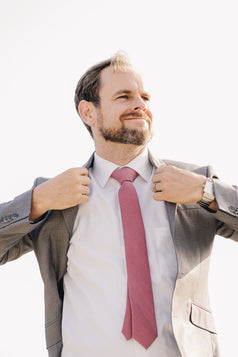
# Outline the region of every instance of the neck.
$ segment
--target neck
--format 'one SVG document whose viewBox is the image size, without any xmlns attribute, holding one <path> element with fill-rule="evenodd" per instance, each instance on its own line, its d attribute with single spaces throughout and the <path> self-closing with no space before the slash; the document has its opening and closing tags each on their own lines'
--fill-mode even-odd
<svg viewBox="0 0 238 357">
<path fill-rule="evenodd" d="M 106 142 L 104 147 L 98 147 L 95 144 L 96 152 L 99 156 L 120 166 L 126 165 L 128 163 L 143 152 L 146 147 L 146 145 L 136 146 L 138 145 L 126 144 L 114 143 L 110 142 Z"/>
</svg>

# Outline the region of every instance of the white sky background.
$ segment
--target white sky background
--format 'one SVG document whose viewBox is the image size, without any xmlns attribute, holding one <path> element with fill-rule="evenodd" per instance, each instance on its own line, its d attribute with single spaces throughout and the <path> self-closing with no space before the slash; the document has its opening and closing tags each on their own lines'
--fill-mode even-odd
<svg viewBox="0 0 238 357">
<path fill-rule="evenodd" d="M 229 183 L 238 183 L 237 153 L 238 85 L 238 54 L 237 50 L 238 22 L 237 0 L 201 0 L 173 0 L 159 1 L 123 0 L 115 2 L 111 0 L 56 0 L 0 0 L 0 146 L 1 170 L 0 201 L 5 201 L 30 188 L 35 177 L 40 176 L 51 177 L 71 167 L 80 166 L 86 161 L 93 149 L 93 143 L 75 111 L 73 100 L 75 87 L 79 78 L 88 67 L 120 50 L 124 50 L 144 79 L 146 88 L 152 95 L 152 106 L 155 118 L 154 130 L 155 134 L 150 147 L 157 156 L 200 164 L 212 164 L 222 179 Z M 0 267 L 1 292 L 0 297 L 0 357 L 46 357 L 44 334 L 43 289 L 38 268 L 33 254 L 28 254 L 17 261 Z M 238 290 L 237 283 L 238 261 L 238 245 L 217 237 L 213 255 L 210 277 L 210 294 L 223 357 L 236 355 L 237 346 Z"/>
</svg>

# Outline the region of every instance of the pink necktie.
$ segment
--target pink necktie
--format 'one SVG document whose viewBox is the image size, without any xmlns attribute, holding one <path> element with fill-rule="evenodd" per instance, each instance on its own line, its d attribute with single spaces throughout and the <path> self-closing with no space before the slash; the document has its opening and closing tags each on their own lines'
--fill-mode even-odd
<svg viewBox="0 0 238 357">
<path fill-rule="evenodd" d="M 132 183 L 138 175 L 136 171 L 130 168 L 122 168 L 113 172 L 112 177 L 118 181 L 121 185 L 118 193 L 119 197 L 120 206 L 124 236 L 127 271 L 127 303 L 126 310 L 122 332 L 125 336 L 127 340 L 133 338 L 139 342 L 144 348 L 148 349 L 157 336 L 157 331 L 155 315 L 152 288 L 148 258 L 144 228 L 138 199 L 136 191 Z"/>
</svg>

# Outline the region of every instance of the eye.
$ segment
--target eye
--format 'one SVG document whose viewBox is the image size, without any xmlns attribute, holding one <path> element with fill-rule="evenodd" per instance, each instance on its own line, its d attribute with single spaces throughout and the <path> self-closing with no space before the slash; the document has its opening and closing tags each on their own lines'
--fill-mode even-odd
<svg viewBox="0 0 238 357">
<path fill-rule="evenodd" d="M 150 97 L 146 96 L 142 96 L 142 99 L 145 101 L 150 101 Z"/>
<path fill-rule="evenodd" d="M 122 95 L 117 98 L 119 99 L 128 99 L 129 98 L 128 95 Z"/>
</svg>

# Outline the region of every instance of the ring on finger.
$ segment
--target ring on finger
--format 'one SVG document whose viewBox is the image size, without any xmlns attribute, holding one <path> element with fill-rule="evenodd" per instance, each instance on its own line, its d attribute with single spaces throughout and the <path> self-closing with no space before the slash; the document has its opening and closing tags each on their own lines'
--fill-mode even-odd
<svg viewBox="0 0 238 357">
<path fill-rule="evenodd" d="M 154 193 L 158 192 L 157 187 L 156 189 L 156 185 L 155 183 L 153 187 L 153 191 Z"/>
</svg>

